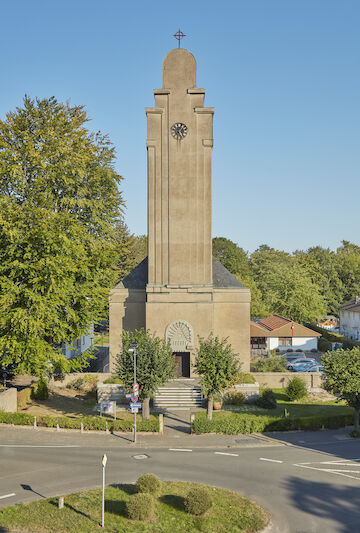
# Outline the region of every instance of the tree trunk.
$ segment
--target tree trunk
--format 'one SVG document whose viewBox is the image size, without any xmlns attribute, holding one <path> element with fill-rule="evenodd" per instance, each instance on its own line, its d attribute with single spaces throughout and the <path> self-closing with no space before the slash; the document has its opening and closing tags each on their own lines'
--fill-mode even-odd
<svg viewBox="0 0 360 533">
<path fill-rule="evenodd" d="M 144 399 L 142 403 L 142 416 L 144 420 L 149 420 L 150 416 L 150 397 L 148 397 Z"/>
<path fill-rule="evenodd" d="M 356 408 L 355 406 L 354 421 L 354 425 L 356 430 L 360 429 L 359 428 L 359 411 L 360 407 L 358 405 Z"/>
<path fill-rule="evenodd" d="M 213 410 L 213 397 L 208 397 L 207 412 L 207 418 L 210 420 L 212 420 Z"/>
</svg>

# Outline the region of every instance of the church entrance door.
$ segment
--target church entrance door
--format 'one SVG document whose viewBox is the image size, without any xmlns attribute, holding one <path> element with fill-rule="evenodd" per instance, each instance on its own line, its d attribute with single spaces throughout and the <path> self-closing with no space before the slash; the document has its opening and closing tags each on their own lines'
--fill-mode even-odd
<svg viewBox="0 0 360 533">
<path fill-rule="evenodd" d="M 188 352 L 174 352 L 175 360 L 175 376 L 179 378 L 184 377 L 189 378 L 190 376 L 190 353 Z"/>
</svg>

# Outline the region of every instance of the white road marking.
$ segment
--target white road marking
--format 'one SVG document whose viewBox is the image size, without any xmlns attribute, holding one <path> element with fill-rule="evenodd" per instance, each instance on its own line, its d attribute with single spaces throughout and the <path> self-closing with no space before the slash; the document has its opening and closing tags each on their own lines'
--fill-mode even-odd
<svg viewBox="0 0 360 533">
<path fill-rule="evenodd" d="M 3 499 L 15 496 L 17 494 L 13 493 L 11 493 L 6 495 L 0 496 L 0 499 Z"/>
<path fill-rule="evenodd" d="M 25 448 L 79 448 L 82 446 L 78 445 L 28 445 L 10 444 L 0 444 L 0 447 L 7 447 L 14 448 L 12 447 Z"/>
<path fill-rule="evenodd" d="M 215 454 L 229 456 L 234 456 L 238 457 L 240 455 L 238 454 L 231 453 L 221 452 L 214 452 Z"/>
<path fill-rule="evenodd" d="M 169 449 L 169 451 L 173 451 L 186 452 L 192 452 L 192 449 Z"/>
<path fill-rule="evenodd" d="M 336 468 L 337 467 L 341 466 L 344 467 L 349 466 L 356 467 L 360 466 L 359 464 L 353 463 L 347 463 L 343 462 L 336 460 L 338 461 L 330 461 L 307 463 L 303 463 L 293 464 L 293 466 L 315 470 L 328 473 L 343 476 L 360 481 L 360 468 L 357 470 L 351 470 Z M 357 474 L 357 476 L 349 475 L 350 474 Z M 309 466 L 311 465 L 320 465 L 318 466 Z M 334 468 L 328 468 L 332 466 Z"/>
<path fill-rule="evenodd" d="M 279 460 L 264 458 L 260 457 L 262 458 L 259 458 L 260 460 L 265 461 L 279 463 L 283 463 L 283 461 Z"/>
</svg>

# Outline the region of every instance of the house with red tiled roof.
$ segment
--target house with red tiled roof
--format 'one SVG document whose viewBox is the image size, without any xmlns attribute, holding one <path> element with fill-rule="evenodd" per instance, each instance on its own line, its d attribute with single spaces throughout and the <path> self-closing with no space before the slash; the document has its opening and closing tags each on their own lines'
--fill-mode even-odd
<svg viewBox="0 0 360 533">
<path fill-rule="evenodd" d="M 321 334 L 291 320 L 276 314 L 275 314 L 257 322 L 251 321 L 250 324 L 251 350 L 266 350 L 277 349 L 285 351 L 289 349 L 295 350 L 299 349 L 304 350 L 308 350 L 317 349 L 317 339 Z"/>
</svg>

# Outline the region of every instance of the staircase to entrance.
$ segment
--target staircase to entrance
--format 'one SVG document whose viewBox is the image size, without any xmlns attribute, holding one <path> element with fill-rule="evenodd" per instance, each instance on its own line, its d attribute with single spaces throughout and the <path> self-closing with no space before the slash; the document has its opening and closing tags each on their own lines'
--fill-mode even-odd
<svg viewBox="0 0 360 533">
<path fill-rule="evenodd" d="M 199 384 L 195 380 L 189 379 L 183 380 L 179 379 L 170 381 L 158 388 L 153 399 L 153 407 L 156 409 L 188 409 L 204 407 L 204 401 Z"/>
</svg>

